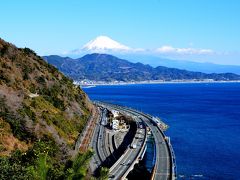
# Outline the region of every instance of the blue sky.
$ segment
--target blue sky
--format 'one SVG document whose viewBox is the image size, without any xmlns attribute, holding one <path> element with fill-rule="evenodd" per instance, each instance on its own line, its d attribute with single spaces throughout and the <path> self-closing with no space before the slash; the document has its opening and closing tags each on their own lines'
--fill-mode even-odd
<svg viewBox="0 0 240 180">
<path fill-rule="evenodd" d="M 194 55 L 191 59 L 213 62 L 223 64 L 240 64 L 240 0 L 137 0 L 123 0 L 119 1 L 107 0 L 41 0 L 37 1 L 27 0 L 8 0 L 6 1 L 1 1 L 0 9 L 0 37 L 21 47 L 27 46 L 33 49 L 41 55 L 50 54 L 58 54 L 62 52 L 79 48 L 88 41 L 100 35 L 106 35 L 124 44 L 134 48 L 141 48 L 150 49 L 159 48 L 166 45 L 172 47 L 180 49 L 188 48 L 195 49 L 209 49 L 215 52 L 215 55 L 203 56 Z"/>
</svg>

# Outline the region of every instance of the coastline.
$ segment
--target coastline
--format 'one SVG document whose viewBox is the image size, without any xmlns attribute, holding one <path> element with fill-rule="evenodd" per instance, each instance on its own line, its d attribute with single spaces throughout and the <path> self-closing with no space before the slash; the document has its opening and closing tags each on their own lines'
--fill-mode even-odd
<svg viewBox="0 0 240 180">
<path fill-rule="evenodd" d="M 170 126 L 166 134 L 170 136 L 177 160 L 177 170 L 179 179 L 216 179 L 225 179 L 223 174 L 227 174 L 230 179 L 238 179 L 238 167 L 234 166 L 238 163 L 238 159 L 232 157 L 240 157 L 239 150 L 240 144 L 234 138 L 238 136 L 239 117 L 240 95 L 239 97 L 240 87 L 240 83 L 225 83 L 220 84 L 214 83 L 200 83 L 198 84 L 163 84 L 158 85 L 100 86 L 93 88 L 85 89 L 85 91 L 92 100 L 97 100 L 112 103 L 116 103 L 154 115 L 159 117 Z M 200 161 L 205 158 L 207 161 Z M 216 153 L 216 157 L 211 155 Z M 195 176 L 200 174 L 202 177 Z"/>
<path fill-rule="evenodd" d="M 198 81 L 196 80 L 183 80 L 165 81 L 161 81 L 155 80 L 157 81 L 151 80 L 153 81 L 143 81 L 125 82 L 86 82 L 82 83 L 77 81 L 74 81 L 74 84 L 77 85 L 78 85 L 84 88 L 90 88 L 98 86 L 111 86 L 128 85 L 138 85 L 159 84 L 190 84 L 207 83 L 240 83 L 240 80 L 232 81 L 223 81 L 205 80 Z"/>
</svg>

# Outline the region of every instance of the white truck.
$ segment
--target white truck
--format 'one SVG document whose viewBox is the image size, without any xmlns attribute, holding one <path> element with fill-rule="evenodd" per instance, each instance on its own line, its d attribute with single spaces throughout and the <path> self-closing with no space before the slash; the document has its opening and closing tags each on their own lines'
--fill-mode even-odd
<svg viewBox="0 0 240 180">
<path fill-rule="evenodd" d="M 131 146 L 132 149 L 136 149 L 136 144 L 133 143 Z"/>
</svg>

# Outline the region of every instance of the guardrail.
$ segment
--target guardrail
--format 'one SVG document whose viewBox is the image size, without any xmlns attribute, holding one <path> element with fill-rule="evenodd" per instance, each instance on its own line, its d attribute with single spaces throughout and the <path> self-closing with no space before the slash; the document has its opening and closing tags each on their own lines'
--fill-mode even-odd
<svg viewBox="0 0 240 180">
<path fill-rule="evenodd" d="M 172 147 L 169 136 L 168 138 L 168 142 L 167 140 L 168 144 L 168 145 L 170 149 L 171 156 L 172 170 L 172 179 L 176 179 L 177 177 L 177 172 L 176 161 L 175 154 Z"/>
</svg>

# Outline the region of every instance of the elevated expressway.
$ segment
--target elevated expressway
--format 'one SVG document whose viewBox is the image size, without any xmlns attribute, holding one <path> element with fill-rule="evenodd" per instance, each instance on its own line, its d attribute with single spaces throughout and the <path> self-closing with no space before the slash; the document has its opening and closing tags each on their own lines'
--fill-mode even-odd
<svg viewBox="0 0 240 180">
<path fill-rule="evenodd" d="M 133 140 L 133 143 L 136 144 L 136 149 L 128 148 L 116 162 L 111 166 L 109 174 L 109 179 L 125 179 L 129 172 L 133 169 L 135 164 L 140 160 L 144 153 L 146 149 L 146 138 L 147 140 L 146 133 L 147 135 L 146 126 L 149 127 L 153 135 L 155 143 L 156 153 L 155 165 L 153 169 L 152 175 L 152 179 L 161 180 L 176 179 L 175 164 L 175 158 L 170 144 L 162 131 L 159 126 L 157 126 L 152 122 L 152 118 L 151 116 L 126 107 L 111 104 L 100 102 L 95 102 L 96 105 L 109 109 L 114 109 L 122 113 L 127 115 L 134 116 L 136 121 L 138 125 L 143 124 L 145 124 L 141 130 L 138 126 L 136 134 Z M 97 154 L 94 158 L 96 165 L 100 165 L 103 160 L 107 158 L 106 145 L 100 143 L 104 143 L 103 137 L 104 131 L 101 127 L 100 122 L 96 129 L 94 135 L 93 141 L 97 139 L 97 141 L 92 143 L 94 150 L 96 150 Z"/>
<path fill-rule="evenodd" d="M 124 154 L 119 158 L 117 162 L 110 168 L 109 173 L 110 174 L 109 178 L 112 179 L 125 179 L 128 174 L 134 167 L 135 164 L 138 163 L 144 152 L 144 148 L 146 145 L 146 140 L 147 140 L 146 136 L 147 132 L 145 128 L 141 129 L 139 128 L 141 123 L 140 120 L 136 120 L 138 128 L 137 129 L 136 134 L 133 140 L 132 144 L 134 144 L 137 146 L 134 149 L 130 147 L 128 147 Z"/>
</svg>

